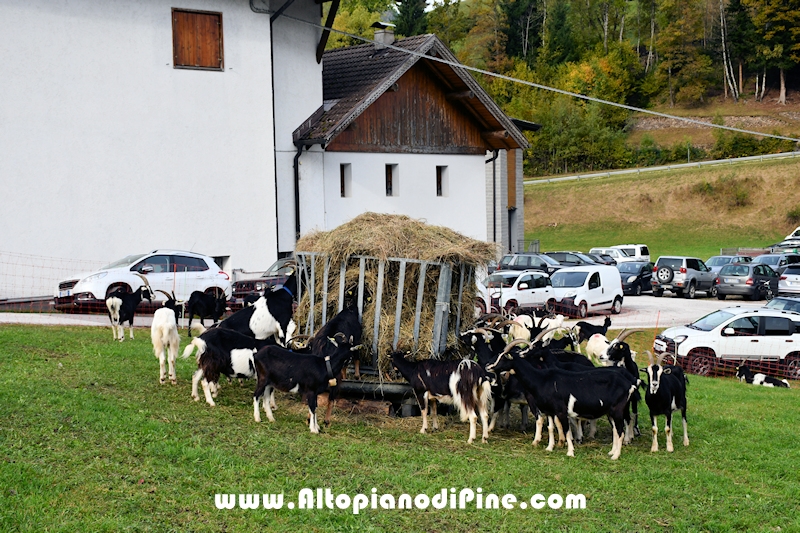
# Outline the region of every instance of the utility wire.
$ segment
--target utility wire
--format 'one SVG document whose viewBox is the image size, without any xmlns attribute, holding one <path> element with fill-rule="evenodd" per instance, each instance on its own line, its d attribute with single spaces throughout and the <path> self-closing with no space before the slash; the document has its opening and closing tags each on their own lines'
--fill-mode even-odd
<svg viewBox="0 0 800 533">
<path fill-rule="evenodd" d="M 281 17 L 289 19 L 317 28 L 326 29 L 339 34 L 368 43 L 379 44 L 383 47 L 423 58 L 430 61 L 434 61 L 454 67 L 496 78 L 572 97 L 625 109 L 631 111 L 672 119 L 703 126 L 759 136 L 791 141 L 798 143 L 800 139 L 784 136 L 760 132 L 705 122 L 687 117 L 681 117 L 593 97 L 556 88 L 473 67 L 456 62 L 399 47 L 392 44 L 378 43 L 374 40 L 340 30 L 325 27 L 321 24 L 301 19 L 284 13 Z"/>
</svg>

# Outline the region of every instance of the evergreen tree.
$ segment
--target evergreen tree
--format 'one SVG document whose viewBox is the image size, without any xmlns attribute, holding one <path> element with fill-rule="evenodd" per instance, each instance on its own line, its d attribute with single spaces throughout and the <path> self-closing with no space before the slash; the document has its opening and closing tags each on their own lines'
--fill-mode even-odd
<svg viewBox="0 0 800 533">
<path fill-rule="evenodd" d="M 426 0 L 404 0 L 399 3 L 398 14 L 394 22 L 396 25 L 395 32 L 401 36 L 407 37 L 424 34 L 427 31 Z"/>
<path fill-rule="evenodd" d="M 541 42 L 542 22 L 542 15 L 540 11 L 540 2 L 536 0 L 501 0 L 499 6 L 504 15 L 505 23 L 501 31 L 506 35 L 506 54 L 511 58 L 521 58 L 529 62 L 533 59 L 535 47 Z"/>
<path fill-rule="evenodd" d="M 427 31 L 436 35 L 451 49 L 456 48 L 456 44 L 465 38 L 466 35 L 474 24 L 467 14 L 467 9 L 462 5 L 461 0 L 442 0 L 441 3 L 436 3 L 434 9 L 427 14 Z"/>
<path fill-rule="evenodd" d="M 544 43 L 539 58 L 539 64 L 545 67 L 553 67 L 565 62 L 577 60 L 579 56 L 574 38 L 573 29 L 569 19 L 570 7 L 566 0 L 555 0 L 547 13 L 544 31 Z"/>
</svg>

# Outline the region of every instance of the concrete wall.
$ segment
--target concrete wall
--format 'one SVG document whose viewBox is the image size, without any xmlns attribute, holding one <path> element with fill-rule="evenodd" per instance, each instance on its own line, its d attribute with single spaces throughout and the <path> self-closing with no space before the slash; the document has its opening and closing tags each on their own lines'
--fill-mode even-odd
<svg viewBox="0 0 800 533">
<path fill-rule="evenodd" d="M 342 152 L 325 152 L 324 157 L 324 174 L 320 175 L 302 168 L 304 187 L 316 191 L 316 195 L 303 195 L 303 233 L 315 229 L 330 230 L 366 211 L 407 215 L 414 218 L 423 219 L 432 224 L 445 226 L 475 239 L 487 240 L 484 162 L 484 156 L 399 154 L 373 154 Z M 340 193 L 340 164 L 351 164 L 351 187 L 343 199 Z M 387 164 L 397 165 L 394 181 L 395 195 L 387 198 L 385 187 L 385 168 Z M 436 195 L 436 166 L 447 166 L 445 195 L 440 197 Z M 301 156 L 301 162 L 308 156 L 315 156 L 312 151 Z M 324 207 L 319 202 L 319 195 L 324 195 Z"/>
<path fill-rule="evenodd" d="M 189 249 L 215 256 L 229 256 L 228 268 L 260 269 L 268 266 L 277 256 L 273 106 L 269 15 L 252 13 L 246 0 L 189 0 L 176 4 L 159 0 L 4 0 L 0 7 L 4 30 L 0 45 L 5 68 L 0 89 L 0 223 L 3 228 L 2 250 L 48 257 L 106 261 L 157 248 Z M 224 72 L 173 69 L 171 7 L 223 12 Z"/>
</svg>

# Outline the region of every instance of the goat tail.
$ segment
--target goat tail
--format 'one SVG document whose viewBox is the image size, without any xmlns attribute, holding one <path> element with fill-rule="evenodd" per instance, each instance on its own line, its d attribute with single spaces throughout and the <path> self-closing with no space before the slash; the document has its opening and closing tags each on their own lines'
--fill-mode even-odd
<svg viewBox="0 0 800 533">
<path fill-rule="evenodd" d="M 204 333 L 207 329 L 201 323 L 195 322 L 191 327 L 192 332 L 193 332 L 198 335 Z M 186 315 L 189 316 L 191 315 Z"/>
<path fill-rule="evenodd" d="M 115 297 L 111 297 L 106 300 L 106 305 L 108 309 L 111 320 L 115 323 L 119 323 L 120 316 L 119 312 L 122 304 L 122 299 Z"/>
<path fill-rule="evenodd" d="M 787 388 L 791 388 L 788 380 L 784 379 L 782 381 L 786 386 Z"/>
<path fill-rule="evenodd" d="M 199 337 L 195 337 L 185 349 L 182 355 L 184 359 L 189 357 L 194 349 L 197 348 L 197 352 L 196 357 L 198 360 L 205 351 L 207 346 L 205 341 Z"/>
</svg>

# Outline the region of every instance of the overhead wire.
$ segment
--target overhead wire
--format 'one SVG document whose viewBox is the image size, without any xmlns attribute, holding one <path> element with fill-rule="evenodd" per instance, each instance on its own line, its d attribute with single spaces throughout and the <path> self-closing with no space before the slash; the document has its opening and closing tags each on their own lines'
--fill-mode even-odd
<svg viewBox="0 0 800 533">
<path fill-rule="evenodd" d="M 379 43 L 371 39 L 333 28 L 328 28 L 321 24 L 309 21 L 283 13 L 281 17 L 305 24 L 314 27 L 326 30 L 368 43 L 377 44 L 384 48 L 388 48 L 404 53 L 469 71 L 515 83 L 580 99 L 620 108 L 635 112 L 676 120 L 692 124 L 752 135 L 790 141 L 798 143 L 800 139 L 786 136 L 761 132 L 706 122 L 688 117 L 682 117 L 594 97 L 564 90 L 498 73 L 433 56 L 396 46 L 393 44 Z"/>
</svg>

